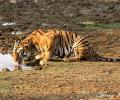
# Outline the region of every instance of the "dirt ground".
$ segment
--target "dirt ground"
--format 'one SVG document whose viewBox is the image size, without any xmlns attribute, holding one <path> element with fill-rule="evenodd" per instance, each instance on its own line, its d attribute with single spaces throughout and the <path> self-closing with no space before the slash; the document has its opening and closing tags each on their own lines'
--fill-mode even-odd
<svg viewBox="0 0 120 100">
<path fill-rule="evenodd" d="M 64 100 L 113 100 L 119 100 L 120 96 L 120 77 L 119 79 L 120 71 L 120 63 L 116 63 L 96 62 L 81 62 L 69 63 L 57 62 L 52 63 L 47 69 L 39 71 L 25 71 L 19 72 L 21 71 L 14 72 L 0 73 L 1 78 L 0 79 L 1 83 L 0 84 L 1 88 L 0 92 L 1 100 L 7 100 L 5 99 L 14 100 Z"/>
<path fill-rule="evenodd" d="M 14 4 L 6 2 L 9 1 L 13 1 L 11 0 L 1 0 L 0 3 L 0 25 L 4 23 L 5 22 L 13 22 L 17 23 L 11 27 L 15 30 L 23 30 L 27 29 L 31 30 L 35 29 L 39 27 L 50 28 L 57 28 L 69 30 L 80 30 L 81 24 L 82 23 L 86 22 L 90 22 L 97 23 L 97 22 L 101 23 L 120 22 L 120 14 L 117 12 L 120 12 L 120 6 L 119 8 L 120 2 L 119 0 L 37 0 L 38 2 L 36 3 L 32 1 L 37 1 L 35 0 L 16 0 L 21 2 Z M 1 26 L 0 28 L 1 30 Z"/>
<path fill-rule="evenodd" d="M 87 36 L 87 37 L 90 42 L 90 44 L 98 54 L 105 57 L 116 58 L 120 58 L 120 29 L 112 30 L 114 29 L 102 30 L 82 30 L 82 22 L 105 23 L 120 23 L 120 0 L 37 0 L 40 2 L 36 3 L 32 2 L 34 0 L 26 0 L 23 2 L 18 3 L 14 4 L 8 3 L 7 0 L 1 0 L 0 3 L 0 53 L 11 53 L 13 47 L 14 41 L 16 37 L 10 34 L 11 31 L 15 31 L 32 30 L 39 28 L 37 27 L 48 28 L 53 28 L 64 29 L 70 31 L 74 31 L 83 36 Z M 9 72 L 0 72 L 0 100 L 120 100 L 120 62 L 97 62 L 81 61 L 79 62 L 72 62 L 68 63 L 64 62 L 49 62 L 49 66 L 45 69 L 41 70 L 21 71 Z M 16 24 L 12 26 L 8 27 L 3 27 L 2 24 L 6 22 L 15 22 Z M 18 1 L 22 1 L 24 0 L 20 0 Z"/>
<path fill-rule="evenodd" d="M 49 62 L 49 66 L 45 69 L 41 70 L 22 71 L 10 72 L 0 72 L 0 100 L 119 100 L 120 96 L 120 63 L 114 62 L 115 63 L 109 62 L 95 62 L 83 61 L 81 62 L 68 62 L 70 63 L 62 62 Z M 96 31 L 83 31 L 77 32 L 84 36 L 88 36 L 88 40 L 90 41 L 90 44 L 101 56 L 114 58 L 115 57 L 120 57 L 120 49 L 119 45 L 120 41 L 120 30 L 100 30 Z M 1 34 L 2 37 L 5 34 Z M 7 38 L 4 40 L 8 41 Z M 3 42 L 2 40 L 1 38 L 0 41 Z M 12 42 L 15 38 L 11 38 L 13 39 Z M 12 45 L 11 43 L 11 47 L 12 49 Z M 9 48 L 9 50 L 13 50 L 11 49 Z M 4 42 L 5 43 L 7 44 L 7 42 Z"/>
</svg>

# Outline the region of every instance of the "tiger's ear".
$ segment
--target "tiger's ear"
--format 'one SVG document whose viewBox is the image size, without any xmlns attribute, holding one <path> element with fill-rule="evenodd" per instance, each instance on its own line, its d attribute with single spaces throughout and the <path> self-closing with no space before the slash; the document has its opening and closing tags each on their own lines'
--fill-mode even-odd
<svg viewBox="0 0 120 100">
<path fill-rule="evenodd" d="M 21 40 L 22 38 L 22 40 L 25 39 L 25 36 L 22 36 Z"/>
<path fill-rule="evenodd" d="M 25 40 L 27 41 L 23 41 L 21 42 L 25 45 L 23 46 L 28 46 L 32 44 L 33 43 L 29 40 Z"/>
<path fill-rule="evenodd" d="M 28 39 L 27 44 L 31 45 L 33 43 L 31 42 L 33 41 L 29 40 Z"/>
</svg>

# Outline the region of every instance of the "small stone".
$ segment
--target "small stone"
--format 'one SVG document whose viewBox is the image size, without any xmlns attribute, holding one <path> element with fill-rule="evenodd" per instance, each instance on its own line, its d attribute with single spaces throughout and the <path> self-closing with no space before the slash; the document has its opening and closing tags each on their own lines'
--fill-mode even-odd
<svg viewBox="0 0 120 100">
<path fill-rule="evenodd" d="M 11 71 L 7 68 L 2 68 L 2 70 L 0 71 L 6 72 Z"/>
<path fill-rule="evenodd" d="M 35 65 L 34 70 L 42 70 L 42 66 L 36 66 Z"/>
</svg>

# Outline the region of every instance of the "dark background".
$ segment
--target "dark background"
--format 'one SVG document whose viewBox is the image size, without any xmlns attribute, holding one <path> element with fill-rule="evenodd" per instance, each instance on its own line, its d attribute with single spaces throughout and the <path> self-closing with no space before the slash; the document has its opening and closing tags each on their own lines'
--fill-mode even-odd
<svg viewBox="0 0 120 100">
<path fill-rule="evenodd" d="M 14 0 L 0 0 L 0 22 L 1 24 L 5 22 L 14 22 L 17 24 L 12 27 L 16 30 L 22 30 L 31 29 L 31 30 L 35 29 L 39 27 L 50 28 L 57 28 L 71 30 L 80 30 L 81 28 L 81 24 L 84 22 L 106 23 L 120 22 L 120 1 L 118 0 L 16 0 L 16 3 L 13 3 Z"/>
</svg>

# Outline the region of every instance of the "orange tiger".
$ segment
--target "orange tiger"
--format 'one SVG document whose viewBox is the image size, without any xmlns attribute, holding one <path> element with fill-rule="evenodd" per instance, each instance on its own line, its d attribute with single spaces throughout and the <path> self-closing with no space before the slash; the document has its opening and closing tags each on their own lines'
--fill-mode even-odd
<svg viewBox="0 0 120 100">
<path fill-rule="evenodd" d="M 25 52 L 27 56 L 35 53 L 36 52 L 39 54 L 34 58 L 36 59 L 40 59 L 40 63 L 38 63 L 42 66 L 46 64 L 48 60 L 55 56 L 61 58 L 62 58 L 63 61 L 76 61 L 83 60 L 100 61 L 120 61 L 120 59 L 105 58 L 100 56 L 89 46 L 89 42 L 87 41 L 86 37 L 82 37 L 78 34 L 73 32 L 70 32 L 62 30 L 54 29 L 55 30 L 49 29 L 46 30 L 40 29 L 37 30 L 32 32 L 29 36 L 24 39 L 19 43 L 16 42 L 14 46 L 13 53 L 13 59 L 16 61 L 20 61 L 24 58 L 23 56 Z M 33 48 L 35 49 L 30 49 Z M 31 54 L 29 53 L 32 52 Z"/>
</svg>

